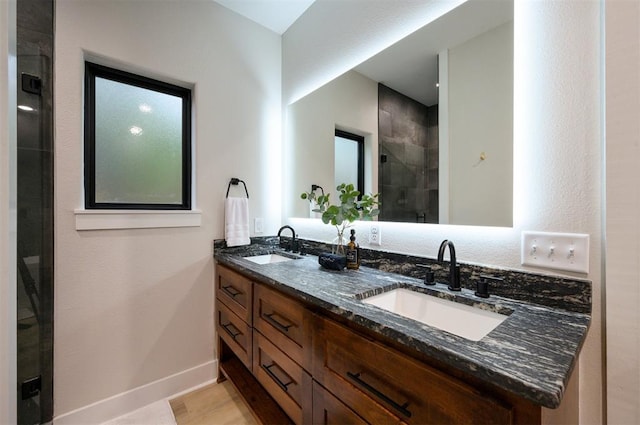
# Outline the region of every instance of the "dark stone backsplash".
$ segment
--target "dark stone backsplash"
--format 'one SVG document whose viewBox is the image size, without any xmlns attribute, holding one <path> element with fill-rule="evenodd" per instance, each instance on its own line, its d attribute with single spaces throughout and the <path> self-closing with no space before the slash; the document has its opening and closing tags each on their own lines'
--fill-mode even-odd
<svg viewBox="0 0 640 425">
<path fill-rule="evenodd" d="M 591 282 L 588 280 L 546 275 L 494 267 L 476 265 L 459 262 L 462 287 L 475 291 L 477 283 L 483 275 L 495 276 L 503 279 L 499 284 L 489 283 L 489 294 L 573 312 L 587 314 L 591 312 Z M 435 259 L 404 254 L 360 248 L 361 265 L 367 267 L 415 278 L 423 279 L 426 271 L 416 264 L 430 265 L 435 274 L 436 282 L 443 283 L 448 282 L 449 262 L 438 263 Z M 277 247 L 284 248 L 290 241 L 290 237 L 252 237 L 250 250 L 256 254 L 265 253 Z M 304 239 L 300 239 L 306 253 L 313 255 L 331 251 L 331 244 Z M 215 240 L 214 249 L 226 248 L 225 240 Z M 248 247 L 238 247 L 241 251 L 246 251 Z"/>
</svg>

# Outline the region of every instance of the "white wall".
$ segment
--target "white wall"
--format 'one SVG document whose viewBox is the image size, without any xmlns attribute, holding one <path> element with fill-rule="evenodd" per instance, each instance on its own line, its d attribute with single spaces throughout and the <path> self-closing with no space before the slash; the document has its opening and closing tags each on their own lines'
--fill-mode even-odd
<svg viewBox="0 0 640 425">
<path fill-rule="evenodd" d="M 606 1 L 606 145 L 607 170 L 606 179 L 607 206 L 606 211 L 606 247 L 607 257 L 606 280 L 607 376 L 607 415 L 609 424 L 625 424 L 640 423 L 640 328 L 640 166 L 640 122 L 638 118 L 640 111 L 640 9 L 640 3 L 624 1 Z"/>
<path fill-rule="evenodd" d="M 14 0 L 0 1 L 0 423 L 5 424 L 17 423 L 16 408 L 17 384 L 16 367 L 17 350 L 16 333 L 16 202 L 16 106 L 16 4 Z"/>
<path fill-rule="evenodd" d="M 455 241 L 458 258 L 462 261 L 520 269 L 520 235 L 522 230 L 532 230 L 586 233 L 591 235 L 590 272 L 585 277 L 593 281 L 593 320 L 578 366 L 559 410 L 544 410 L 544 423 L 601 423 L 603 413 L 602 394 L 601 271 L 602 164 L 601 129 L 601 9 L 597 1 L 570 2 L 542 1 L 515 1 L 514 128 L 514 228 L 501 228 L 395 223 L 382 223 L 382 249 L 434 257 L 442 239 Z M 351 2 L 320 1 L 313 4 L 303 18 L 283 35 L 283 98 L 289 101 L 312 90 L 325 75 L 328 81 L 354 64 L 343 59 L 377 52 L 395 40 L 401 28 L 415 28 L 416 19 L 428 17 L 446 2 L 374 2 L 356 11 Z M 335 230 L 311 219 L 288 219 L 301 237 L 331 241 L 335 236 Z M 400 5 L 391 19 L 387 20 L 390 3 Z M 362 223 L 357 226 L 358 235 L 365 232 L 368 226 Z M 349 27 L 342 28 L 342 21 L 351 23 Z M 385 25 L 370 25 L 378 20 Z"/>
<path fill-rule="evenodd" d="M 283 100 L 286 105 L 292 103 L 330 81 L 404 37 L 465 1 L 461 0 L 392 1 L 388 0 L 347 1 L 325 0 L 316 0 L 298 20 L 285 33 L 282 38 L 283 58 Z"/>
<path fill-rule="evenodd" d="M 513 188 L 512 178 L 513 170 L 513 22 L 509 22 L 449 49 L 448 62 L 448 163 L 449 214 L 447 223 L 466 224 L 481 224 L 489 226 L 510 226 L 512 222 Z M 439 108 L 439 114 L 447 113 L 443 108 Z M 440 194 L 447 189 L 441 186 Z"/>
<path fill-rule="evenodd" d="M 110 397 L 138 398 L 139 393 L 125 393 L 199 368 L 203 372 L 182 385 L 196 385 L 214 376 L 213 276 L 212 239 L 223 238 L 223 201 L 230 177 L 242 178 L 249 188 L 251 217 L 264 217 L 265 234 L 274 234 L 280 224 L 280 204 L 270 200 L 280 198 L 281 49 L 279 36 L 211 1 L 61 0 L 56 2 L 55 65 L 55 319 L 54 372 L 55 416 L 71 422 L 85 418 L 78 412 Z M 202 211 L 201 227 L 96 231 L 76 231 L 74 210 L 82 207 L 83 109 L 83 56 L 86 51 L 132 71 L 194 84 L 194 118 L 196 207 Z M 93 414 L 89 422 L 105 420 Z M 113 415 L 113 411 L 102 410 L 102 415 Z"/>
<path fill-rule="evenodd" d="M 285 132 L 283 183 L 283 217 L 309 217 L 308 202 L 300 200 L 300 193 L 311 191 L 311 185 L 316 184 L 336 196 L 335 185 L 334 137 L 336 128 L 365 136 L 365 156 L 372 160 L 378 157 L 378 87 L 376 82 L 354 71 L 351 71 L 330 82 L 318 90 L 291 105 L 287 109 L 287 126 Z M 370 167 L 365 167 L 365 192 L 377 192 L 378 172 Z M 371 160 L 366 160 L 365 164 L 372 164 Z M 314 180 L 308 180 L 310 175 Z M 295 176 L 306 176 L 301 178 Z"/>
</svg>

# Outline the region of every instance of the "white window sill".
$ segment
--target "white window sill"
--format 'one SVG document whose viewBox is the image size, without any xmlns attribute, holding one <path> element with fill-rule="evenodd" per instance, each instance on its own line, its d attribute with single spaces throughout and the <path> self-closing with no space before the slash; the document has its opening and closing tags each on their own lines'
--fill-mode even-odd
<svg viewBox="0 0 640 425">
<path fill-rule="evenodd" d="M 158 210 L 154 211 L 140 210 L 93 210 L 75 209 L 76 230 L 99 230 L 122 229 L 163 228 L 188 227 L 197 227 L 201 226 L 201 218 L 202 212 L 199 210 Z"/>
</svg>

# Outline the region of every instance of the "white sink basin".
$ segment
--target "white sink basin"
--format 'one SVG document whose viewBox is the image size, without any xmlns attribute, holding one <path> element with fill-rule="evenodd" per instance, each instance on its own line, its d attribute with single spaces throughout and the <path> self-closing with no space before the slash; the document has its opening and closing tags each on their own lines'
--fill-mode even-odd
<svg viewBox="0 0 640 425">
<path fill-rule="evenodd" d="M 364 303 L 374 305 L 386 310 L 473 341 L 479 341 L 507 318 L 508 316 L 501 314 L 438 298 L 430 295 L 402 288 L 398 288 L 387 292 L 364 299 Z"/>
<path fill-rule="evenodd" d="M 266 254 L 264 255 L 260 255 L 245 257 L 244 258 L 257 264 L 267 264 L 276 263 L 294 260 L 295 259 L 275 254 Z"/>
</svg>

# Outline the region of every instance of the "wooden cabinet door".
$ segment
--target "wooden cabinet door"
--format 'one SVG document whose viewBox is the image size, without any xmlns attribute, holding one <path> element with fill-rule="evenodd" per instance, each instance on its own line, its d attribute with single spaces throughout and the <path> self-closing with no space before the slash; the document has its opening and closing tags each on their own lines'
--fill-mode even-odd
<svg viewBox="0 0 640 425">
<path fill-rule="evenodd" d="M 246 322 L 250 327 L 252 324 L 252 303 L 253 297 L 252 282 L 243 276 L 219 264 L 216 267 L 216 298 L 220 299 L 227 307 Z"/>
<path fill-rule="evenodd" d="M 258 284 L 254 285 L 254 309 L 253 313 L 254 327 L 284 352 L 292 359 L 306 370 L 310 370 L 312 348 L 311 347 L 311 314 L 298 302 L 278 292 L 263 285 Z"/>
<path fill-rule="evenodd" d="M 261 384 L 293 421 L 297 424 L 308 424 L 311 420 L 312 394 L 312 380 L 310 375 L 281 351 L 258 331 L 254 331 L 253 374 Z"/>
<path fill-rule="evenodd" d="M 503 401 L 484 394 L 460 381 L 379 343 L 364 338 L 352 331 L 331 321 L 320 319 L 315 329 L 314 344 L 313 375 L 315 379 L 369 423 L 448 424 L 476 424 L 480 423 L 503 424 L 513 424 L 512 406 Z"/>
<path fill-rule="evenodd" d="M 367 423 L 353 411 L 315 381 L 313 381 L 313 425 L 366 425 Z"/>
<path fill-rule="evenodd" d="M 218 335 L 227 345 L 244 365 L 251 371 L 252 365 L 252 356 L 253 352 L 252 347 L 253 342 L 252 337 L 252 328 L 243 320 L 234 313 L 223 303 L 219 300 L 216 301 L 216 328 Z"/>
</svg>

